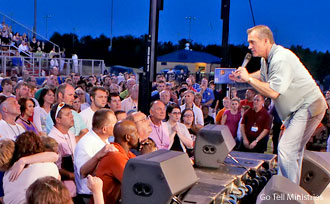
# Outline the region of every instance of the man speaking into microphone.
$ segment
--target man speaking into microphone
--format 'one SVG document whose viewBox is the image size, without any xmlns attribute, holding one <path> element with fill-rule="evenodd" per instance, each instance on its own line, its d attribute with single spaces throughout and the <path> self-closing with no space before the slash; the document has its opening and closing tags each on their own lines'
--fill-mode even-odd
<svg viewBox="0 0 330 204">
<path fill-rule="evenodd" d="M 278 150 L 279 175 L 286 177 L 296 184 L 300 183 L 302 160 L 305 146 L 311 136 L 323 117 L 327 106 L 321 91 L 308 71 L 293 52 L 279 45 L 275 45 L 272 32 L 266 25 L 258 25 L 247 30 L 249 47 L 254 57 L 261 57 L 261 67 L 259 71 L 250 74 L 245 67 L 240 67 L 228 77 L 233 81 L 248 83 L 261 94 L 266 97 L 270 97 L 274 102 L 277 111 L 281 119 L 284 120 L 285 130 L 279 143 Z"/>
</svg>

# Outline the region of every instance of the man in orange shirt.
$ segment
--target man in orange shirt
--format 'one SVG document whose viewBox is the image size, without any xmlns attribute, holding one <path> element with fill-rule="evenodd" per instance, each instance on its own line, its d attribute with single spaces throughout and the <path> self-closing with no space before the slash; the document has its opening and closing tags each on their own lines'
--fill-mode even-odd
<svg viewBox="0 0 330 204">
<path fill-rule="evenodd" d="M 230 107 L 230 98 L 226 96 L 226 97 L 223 98 L 223 104 L 224 108 L 223 108 L 217 113 L 215 122 L 216 124 L 220 124 L 222 119 L 222 117 L 225 111 L 229 109 Z"/>
<path fill-rule="evenodd" d="M 133 153 L 128 150 L 138 148 L 139 144 L 139 138 L 137 128 L 134 122 L 127 120 L 122 120 L 117 123 L 114 128 L 114 133 L 115 141 L 113 144 L 118 150 L 118 152 L 109 152 L 106 156 L 102 158 L 96 171 L 96 176 L 102 179 L 103 183 L 103 191 L 104 199 L 105 203 L 110 204 L 115 204 L 119 202 L 121 195 L 121 184 L 124 170 L 126 164 L 128 160 L 135 157 Z"/>
</svg>

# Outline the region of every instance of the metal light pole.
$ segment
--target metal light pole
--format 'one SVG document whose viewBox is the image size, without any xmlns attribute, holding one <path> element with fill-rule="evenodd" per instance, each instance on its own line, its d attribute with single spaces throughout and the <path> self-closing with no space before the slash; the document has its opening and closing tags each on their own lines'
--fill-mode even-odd
<svg viewBox="0 0 330 204">
<path fill-rule="evenodd" d="M 147 115 L 149 114 L 150 103 L 151 97 L 151 83 L 155 80 L 157 68 L 157 51 L 158 35 L 159 13 L 160 10 L 163 10 L 163 0 L 150 0 L 149 26 L 149 31 L 147 40 L 146 62 L 143 70 L 144 72 L 140 75 L 139 80 L 140 78 L 139 85 L 139 97 L 138 110 L 139 110 Z"/>
<path fill-rule="evenodd" d="M 229 52 L 229 47 L 228 43 L 229 33 L 229 20 L 230 4 L 230 0 L 222 0 L 221 9 L 221 18 L 223 21 L 222 40 L 222 51 L 223 49 L 222 57 L 222 61 L 221 63 L 222 67 L 228 67 L 229 65 L 229 56 L 228 58 Z"/>
<path fill-rule="evenodd" d="M 196 20 L 196 17 L 194 16 L 189 16 L 184 18 L 188 21 L 189 25 L 188 41 L 189 39 L 190 43 L 192 41 L 191 38 L 191 25 L 193 20 Z"/>
<path fill-rule="evenodd" d="M 48 14 L 47 15 L 42 17 L 45 19 L 46 23 L 46 36 L 45 34 L 47 40 L 48 38 L 48 19 L 52 18 L 52 15 Z"/>
<path fill-rule="evenodd" d="M 37 19 L 37 0 L 34 0 L 34 20 L 33 33 L 33 37 L 36 37 L 36 33 Z"/>
<path fill-rule="evenodd" d="M 111 15 L 110 30 L 110 43 L 109 47 L 108 49 L 110 53 L 112 49 L 113 30 L 113 8 L 114 0 L 111 0 Z"/>
</svg>

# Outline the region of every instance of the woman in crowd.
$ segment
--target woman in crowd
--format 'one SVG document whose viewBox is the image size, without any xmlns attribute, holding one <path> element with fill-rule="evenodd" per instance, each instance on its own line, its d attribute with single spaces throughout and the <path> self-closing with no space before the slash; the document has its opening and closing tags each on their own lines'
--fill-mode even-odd
<svg viewBox="0 0 330 204">
<path fill-rule="evenodd" d="M 51 152 L 44 152 L 45 148 L 39 136 L 38 136 L 33 132 L 25 132 L 18 136 L 14 148 L 14 153 L 10 160 L 8 160 L 10 164 L 15 163 L 6 172 L 3 179 L 4 195 L 4 203 L 26 203 L 25 194 L 27 189 L 33 182 L 39 178 L 46 176 L 52 176 L 56 178 L 60 178 L 59 171 L 57 167 L 53 162 L 57 161 L 58 157 L 55 153 Z M 13 148 L 13 145 L 7 145 L 6 148 Z M 5 151 L 5 148 L 1 148 L 1 152 Z M 11 158 L 8 155 L 7 158 Z M 8 152 L 13 152 L 12 150 Z M 27 166 L 27 164 L 31 164 Z"/>
<path fill-rule="evenodd" d="M 38 130 L 35 124 L 29 120 L 30 119 L 28 118 L 33 116 L 35 104 L 33 100 L 32 99 L 20 98 L 18 101 L 20 108 L 21 113 L 18 117 L 16 121 L 19 124 L 27 131 L 31 131 L 37 134 L 38 135 L 40 135 Z"/>
<path fill-rule="evenodd" d="M 51 176 L 47 176 L 38 179 L 33 183 L 29 187 L 26 192 L 26 198 L 27 204 L 73 204 L 70 194 L 68 190 L 61 181 Z M 92 191 L 93 195 L 94 204 L 104 204 L 102 188 L 103 187 L 103 183 L 101 179 L 97 177 L 94 177 L 88 174 L 87 181 L 87 187 Z"/>
<path fill-rule="evenodd" d="M 81 106 L 80 97 L 78 95 L 74 95 L 74 99 L 72 107 L 73 109 L 74 110 L 78 113 L 82 112 L 81 111 Z"/>
<path fill-rule="evenodd" d="M 194 121 L 194 113 L 192 109 L 186 109 L 182 111 L 181 116 L 181 121 L 187 128 L 192 137 L 193 141 L 194 141 L 196 137 L 199 130 L 196 125 Z"/>
<path fill-rule="evenodd" d="M 222 117 L 221 124 L 222 125 L 227 125 L 234 139 L 237 140 L 237 133 L 239 122 L 241 117 L 241 113 L 239 110 L 239 105 L 240 103 L 238 99 L 236 98 L 232 98 L 231 101 L 230 109 L 225 111 Z M 236 143 L 238 144 L 238 140 Z"/>
<path fill-rule="evenodd" d="M 49 204 L 53 203 L 60 204 L 73 204 L 70 194 L 68 190 L 61 181 L 51 176 L 48 176 L 37 179 L 35 182 L 30 185 L 26 192 L 26 200 L 28 204 L 42 204 L 40 203 Z"/>
<path fill-rule="evenodd" d="M 191 149 L 193 149 L 193 141 L 191 136 L 187 128 L 184 124 L 180 123 L 181 110 L 179 106 L 176 104 L 169 104 L 166 111 L 168 120 L 166 122 L 168 129 L 170 141 L 170 149 L 173 150 L 186 152 L 186 148 Z"/>
<path fill-rule="evenodd" d="M 195 94 L 194 101 L 195 105 L 200 108 L 202 108 L 202 94 L 200 92 L 196 92 Z"/>
<path fill-rule="evenodd" d="M 82 111 L 90 106 L 87 102 L 86 99 L 86 95 L 84 89 L 82 87 L 78 86 L 75 90 L 75 94 L 79 97 L 81 106 L 80 111 Z"/>
<path fill-rule="evenodd" d="M 39 100 L 38 100 L 40 107 L 35 107 L 35 114 L 33 120 L 34 118 L 34 122 L 38 129 L 41 134 L 42 135 L 46 135 L 46 118 L 50 111 L 52 104 L 54 104 L 55 98 L 55 94 L 53 90 L 48 88 L 43 88 L 40 94 Z"/>
</svg>

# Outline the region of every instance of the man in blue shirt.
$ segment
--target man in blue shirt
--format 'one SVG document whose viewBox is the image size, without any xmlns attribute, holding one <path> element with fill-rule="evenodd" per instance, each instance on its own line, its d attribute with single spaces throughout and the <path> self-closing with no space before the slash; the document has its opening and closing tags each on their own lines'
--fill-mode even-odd
<svg viewBox="0 0 330 204">
<path fill-rule="evenodd" d="M 74 99 L 74 88 L 69 84 L 61 84 L 57 89 L 56 94 L 57 102 L 59 103 L 63 102 L 68 105 L 72 106 Z M 80 115 L 75 111 L 73 109 L 72 112 L 74 119 L 74 125 L 70 130 L 76 137 L 76 141 L 78 142 L 80 138 L 84 136 L 88 131 L 87 127 Z M 48 114 L 46 120 L 46 124 L 47 134 L 49 133 L 52 128 L 54 124 L 53 120 L 51 118 L 50 114 Z"/>
<path fill-rule="evenodd" d="M 209 88 L 208 87 L 208 80 L 205 78 L 203 78 L 201 82 L 201 85 L 199 89 L 197 89 L 197 91 L 202 93 L 202 104 L 209 107 L 213 102 L 215 97 L 214 96 L 213 90 Z"/>
<path fill-rule="evenodd" d="M 191 81 L 192 85 L 192 87 L 196 90 L 197 90 L 201 87 L 200 86 L 197 82 L 196 84 L 196 79 L 194 75 L 192 74 L 190 74 L 189 77 Z"/>
</svg>

